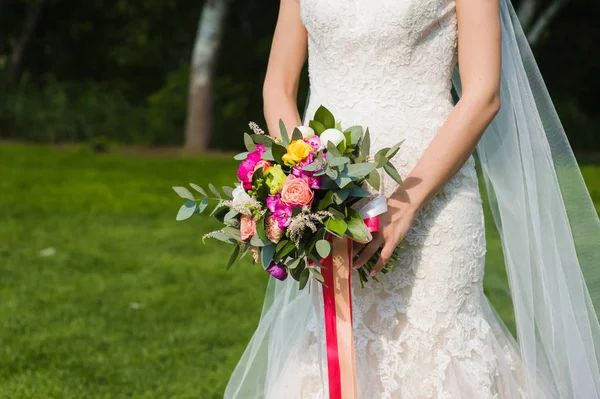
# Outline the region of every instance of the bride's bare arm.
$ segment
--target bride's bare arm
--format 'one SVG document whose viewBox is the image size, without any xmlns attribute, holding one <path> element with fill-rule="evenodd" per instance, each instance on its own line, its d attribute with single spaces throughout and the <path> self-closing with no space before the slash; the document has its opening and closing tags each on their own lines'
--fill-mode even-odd
<svg viewBox="0 0 600 399">
<path fill-rule="evenodd" d="M 378 247 L 382 247 L 381 257 L 373 271 L 379 272 L 389 260 L 393 252 L 410 228 L 416 214 L 460 169 L 474 150 L 484 131 L 499 110 L 500 104 L 499 94 L 501 61 L 501 33 L 499 0 L 456 0 L 456 9 L 458 28 L 458 55 L 463 93 L 461 98 L 445 123 L 434 138 L 417 164 L 405 179 L 404 184 L 390 198 L 388 202 L 389 210 L 385 216 L 383 231 L 364 250 L 355 263 L 355 267 L 360 267 L 374 254 Z"/>
<path fill-rule="evenodd" d="M 280 137 L 279 120 L 282 119 L 288 130 L 301 124 L 301 119 L 297 107 L 297 94 L 300 74 L 307 55 L 307 32 L 301 20 L 299 0 L 281 0 L 277 24 L 274 35 L 263 88 L 264 112 L 269 132 L 273 136 Z"/>
</svg>

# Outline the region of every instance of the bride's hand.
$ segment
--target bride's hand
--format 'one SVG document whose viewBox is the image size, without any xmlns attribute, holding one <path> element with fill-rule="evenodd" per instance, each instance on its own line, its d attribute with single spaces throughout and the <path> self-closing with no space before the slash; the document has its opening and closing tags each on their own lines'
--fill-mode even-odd
<svg viewBox="0 0 600 399">
<path fill-rule="evenodd" d="M 372 270 L 371 276 L 374 276 L 382 270 L 389 261 L 392 256 L 394 251 L 407 234 L 412 225 L 419 208 L 410 203 L 407 191 L 401 187 L 387 200 L 388 211 L 380 216 L 380 232 L 373 234 L 373 240 L 366 245 L 358 257 L 354 262 L 353 267 L 357 269 L 361 267 L 381 248 L 381 252 L 380 256 Z"/>
</svg>

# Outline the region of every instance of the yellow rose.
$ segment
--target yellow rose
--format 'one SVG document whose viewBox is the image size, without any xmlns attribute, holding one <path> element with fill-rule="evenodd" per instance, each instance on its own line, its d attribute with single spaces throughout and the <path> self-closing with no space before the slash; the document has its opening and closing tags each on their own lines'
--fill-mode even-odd
<svg viewBox="0 0 600 399">
<path fill-rule="evenodd" d="M 303 140 L 299 139 L 291 142 L 287 148 L 287 153 L 283 155 L 282 159 L 285 164 L 291 165 L 295 165 L 299 163 L 309 156 L 313 149 L 312 144 L 307 143 Z"/>
</svg>

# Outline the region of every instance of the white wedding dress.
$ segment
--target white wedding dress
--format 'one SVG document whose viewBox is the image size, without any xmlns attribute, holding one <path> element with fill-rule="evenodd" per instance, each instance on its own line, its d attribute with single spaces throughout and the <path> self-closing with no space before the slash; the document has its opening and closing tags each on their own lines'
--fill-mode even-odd
<svg viewBox="0 0 600 399">
<path fill-rule="evenodd" d="M 473 157 L 420 213 L 403 243 L 399 262 L 391 272 L 362 289 L 354 278 L 353 297 L 354 330 L 359 398 L 371 399 L 462 398 L 519 398 L 521 372 L 515 342 L 496 316 L 483 292 L 484 261 L 486 246 L 483 212 Z M 311 96 L 306 115 L 313 115 L 319 105 L 327 106 L 346 127 L 358 124 L 370 127 L 373 152 L 405 140 L 393 162 L 402 176 L 407 176 L 452 110 L 451 77 L 457 61 L 457 32 L 454 0 L 301 0 L 301 17 L 308 31 L 309 43 L 309 69 Z M 268 398 L 323 398 L 327 396 L 320 366 L 318 344 L 323 342 L 322 330 L 317 328 L 320 318 L 316 312 L 311 324 L 314 334 L 306 339 L 306 348 L 288 363 L 289 371 L 282 373 Z M 385 174 L 382 178 L 382 194 L 391 195 L 397 184 Z"/>
<path fill-rule="evenodd" d="M 520 348 L 484 295 L 483 282 L 486 245 L 482 204 L 473 156 L 418 215 L 402 244 L 399 262 L 391 272 L 361 288 L 355 275 L 352 289 L 358 399 L 435 399 L 600 398 L 600 328 L 581 274 L 580 263 L 592 283 L 600 280 L 594 271 L 600 260 L 598 250 L 580 245 L 600 236 L 600 225 L 574 158 L 509 2 L 501 0 L 503 33 L 502 95 L 503 107 L 478 146 L 494 214 L 502 238 L 520 340 Z M 454 0 L 300 0 L 301 16 L 308 32 L 308 54 L 311 96 L 306 111 L 307 119 L 323 104 L 347 127 L 358 124 L 370 128 L 373 151 L 406 140 L 392 161 L 403 177 L 410 172 L 452 111 L 451 78 L 457 62 L 457 24 Z M 311 290 L 298 291 L 296 282 L 289 278 L 285 283 L 270 281 L 260 322 L 225 391 L 225 399 L 328 399 L 327 372 L 321 286 L 312 280 Z M 398 186 L 385 174 L 380 194 L 389 196 Z"/>
</svg>

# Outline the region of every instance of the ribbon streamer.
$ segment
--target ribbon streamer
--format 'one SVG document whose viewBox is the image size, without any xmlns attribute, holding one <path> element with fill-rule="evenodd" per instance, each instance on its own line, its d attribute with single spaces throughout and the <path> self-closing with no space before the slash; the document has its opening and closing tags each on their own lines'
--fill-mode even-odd
<svg viewBox="0 0 600 399">
<path fill-rule="evenodd" d="M 353 334 L 351 285 L 352 255 L 352 241 L 346 237 L 342 239 L 331 237 L 329 239 L 332 244 L 331 254 L 321 262 L 322 266 L 321 271 L 324 278 L 323 293 L 329 389 L 329 399 L 357 399 L 356 367 Z M 363 208 L 359 212 L 370 232 L 379 231 L 379 215 L 387 210 L 385 198 L 378 197 Z"/>
</svg>

